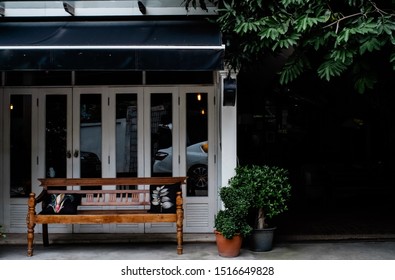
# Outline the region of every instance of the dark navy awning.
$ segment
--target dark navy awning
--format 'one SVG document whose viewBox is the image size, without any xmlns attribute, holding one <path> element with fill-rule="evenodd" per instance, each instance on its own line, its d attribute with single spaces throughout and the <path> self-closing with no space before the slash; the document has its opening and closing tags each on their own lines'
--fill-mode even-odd
<svg viewBox="0 0 395 280">
<path fill-rule="evenodd" d="M 196 71 L 219 70 L 223 69 L 223 62 L 224 48 L 219 28 L 207 21 L 166 21 L 113 21 L 59 22 L 0 22 L 0 70 L 141 70 L 191 70 Z"/>
</svg>

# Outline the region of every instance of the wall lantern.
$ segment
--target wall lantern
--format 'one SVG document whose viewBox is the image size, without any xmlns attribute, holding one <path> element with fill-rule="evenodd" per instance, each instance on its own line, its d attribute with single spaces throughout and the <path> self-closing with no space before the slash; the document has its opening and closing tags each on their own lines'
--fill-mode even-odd
<svg viewBox="0 0 395 280">
<path fill-rule="evenodd" d="M 74 6 L 67 2 L 63 2 L 63 4 L 64 10 L 72 16 L 75 16 L 75 10 Z"/>
<path fill-rule="evenodd" d="M 146 7 L 142 1 L 138 1 L 138 6 L 139 10 L 141 13 L 141 14 L 145 15 L 147 11 L 146 12 Z"/>
<path fill-rule="evenodd" d="M 237 84 L 236 79 L 235 79 L 228 77 L 223 80 L 223 106 L 235 106 L 236 97 L 237 89 Z"/>
</svg>

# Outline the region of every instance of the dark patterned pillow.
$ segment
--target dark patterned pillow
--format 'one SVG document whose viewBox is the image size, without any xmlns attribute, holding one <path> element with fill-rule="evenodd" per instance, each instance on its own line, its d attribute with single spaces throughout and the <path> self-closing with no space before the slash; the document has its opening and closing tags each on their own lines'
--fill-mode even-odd
<svg viewBox="0 0 395 280">
<path fill-rule="evenodd" d="M 51 194 L 48 199 L 44 203 L 45 206 L 40 214 L 76 214 L 77 212 L 78 205 L 80 205 L 81 201 L 81 197 L 80 195 L 72 194 Z"/>
<path fill-rule="evenodd" d="M 160 186 L 154 185 L 150 186 L 150 202 L 151 206 L 149 212 L 154 213 L 176 213 L 176 194 L 180 189 L 180 184 L 175 184 L 173 185 L 158 185 Z"/>
</svg>

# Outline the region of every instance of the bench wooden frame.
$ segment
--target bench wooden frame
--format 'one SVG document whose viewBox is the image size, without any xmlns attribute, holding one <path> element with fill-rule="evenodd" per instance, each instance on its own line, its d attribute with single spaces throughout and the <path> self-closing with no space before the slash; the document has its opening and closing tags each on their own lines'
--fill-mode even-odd
<svg viewBox="0 0 395 280">
<path fill-rule="evenodd" d="M 177 254 L 183 254 L 183 225 L 184 213 L 183 206 L 182 187 L 176 194 L 176 213 L 154 213 L 148 212 L 150 204 L 150 190 L 146 186 L 153 185 L 163 186 L 161 185 L 185 184 L 186 177 L 133 177 L 129 178 L 55 178 L 39 179 L 43 188 L 42 192 L 36 197 L 35 193 L 30 193 L 28 201 L 27 228 L 27 256 L 33 256 L 34 230 L 36 224 L 42 224 L 43 246 L 49 246 L 48 233 L 48 224 L 95 224 L 124 223 L 157 223 L 164 222 L 169 223 L 173 222 L 176 223 Z M 48 195 L 61 193 L 70 194 L 80 194 L 84 196 L 81 202 L 81 206 L 104 206 L 104 208 L 109 208 L 106 206 L 138 206 L 139 209 L 90 209 L 78 210 L 76 214 L 40 214 L 36 213 L 36 207 L 38 203 L 42 203 Z M 132 186 L 145 186 L 143 189 L 129 190 L 106 190 L 105 186 Z M 93 189 L 87 190 L 81 190 L 80 186 L 103 186 L 100 190 Z M 64 187 L 68 187 L 63 190 L 59 190 L 59 187 Z"/>
</svg>

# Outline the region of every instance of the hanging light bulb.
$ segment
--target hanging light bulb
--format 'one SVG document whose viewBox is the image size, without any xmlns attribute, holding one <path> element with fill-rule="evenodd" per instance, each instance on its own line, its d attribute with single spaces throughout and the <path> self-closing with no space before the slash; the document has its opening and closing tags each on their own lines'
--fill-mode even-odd
<svg viewBox="0 0 395 280">
<path fill-rule="evenodd" d="M 203 108 L 201 111 L 202 116 L 203 115 L 205 115 L 205 110 Z"/>
<path fill-rule="evenodd" d="M 10 104 L 10 108 L 9 106 L 10 110 L 13 110 L 14 109 L 13 104 Z"/>
<path fill-rule="evenodd" d="M 199 92 L 197 95 L 197 100 L 200 101 L 201 101 L 201 94 Z"/>
</svg>

